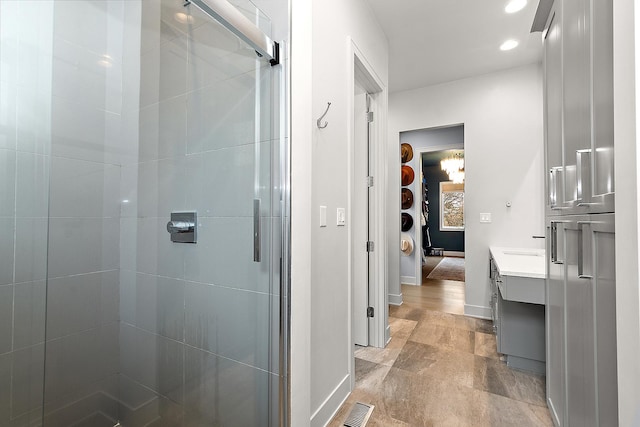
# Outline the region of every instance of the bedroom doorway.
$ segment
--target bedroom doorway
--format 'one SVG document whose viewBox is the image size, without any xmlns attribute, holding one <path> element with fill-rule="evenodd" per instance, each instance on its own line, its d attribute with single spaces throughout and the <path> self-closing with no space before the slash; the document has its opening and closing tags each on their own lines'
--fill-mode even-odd
<svg viewBox="0 0 640 427">
<path fill-rule="evenodd" d="M 411 236 L 415 243 L 414 256 L 402 256 L 401 267 L 407 267 L 401 281 L 404 303 L 416 308 L 463 315 L 465 300 L 465 260 L 464 197 L 465 186 L 464 173 L 464 125 L 456 125 L 433 129 L 425 129 L 401 133 L 401 142 L 412 146 L 417 155 L 415 160 L 416 178 L 413 190 L 415 201 L 413 208 L 407 212 L 403 212 L 402 216 L 410 215 L 415 219 L 412 229 L 406 230 L 403 223 L 402 234 Z M 411 280 L 408 273 L 412 273 L 416 280 Z"/>
</svg>

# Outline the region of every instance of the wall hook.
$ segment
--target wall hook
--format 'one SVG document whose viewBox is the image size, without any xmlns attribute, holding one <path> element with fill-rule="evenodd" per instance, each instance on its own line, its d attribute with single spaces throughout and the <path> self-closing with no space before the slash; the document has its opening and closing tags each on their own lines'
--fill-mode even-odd
<svg viewBox="0 0 640 427">
<path fill-rule="evenodd" d="M 324 113 L 317 121 L 317 126 L 318 128 L 323 129 L 327 127 L 328 126 L 328 122 L 324 121 L 326 122 L 323 124 L 321 123 L 323 118 L 327 115 L 328 112 L 331 105 L 331 102 L 326 103 L 328 104 L 326 109 Z"/>
</svg>

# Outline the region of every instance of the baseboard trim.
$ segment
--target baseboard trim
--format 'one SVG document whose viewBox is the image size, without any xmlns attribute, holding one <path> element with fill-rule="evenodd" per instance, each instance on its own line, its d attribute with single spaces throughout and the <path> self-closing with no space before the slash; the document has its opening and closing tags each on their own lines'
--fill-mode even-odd
<svg viewBox="0 0 640 427">
<path fill-rule="evenodd" d="M 416 285 L 416 280 L 415 276 L 401 276 L 400 279 L 401 284 Z"/>
<path fill-rule="evenodd" d="M 491 319 L 491 311 L 489 307 L 480 306 L 465 304 L 464 309 L 464 314 L 468 316 L 473 317 L 485 319 Z"/>
<path fill-rule="evenodd" d="M 388 294 L 388 302 L 389 304 L 398 306 L 402 305 L 403 301 L 403 295 L 401 294 Z"/>
<path fill-rule="evenodd" d="M 465 257 L 465 252 L 463 251 L 444 251 L 444 256 L 459 257 Z"/>
<path fill-rule="evenodd" d="M 340 383 L 324 401 L 311 417 L 310 424 L 311 427 L 319 427 L 326 426 L 332 419 L 351 393 L 351 385 L 350 376 L 348 373 Z"/>
</svg>

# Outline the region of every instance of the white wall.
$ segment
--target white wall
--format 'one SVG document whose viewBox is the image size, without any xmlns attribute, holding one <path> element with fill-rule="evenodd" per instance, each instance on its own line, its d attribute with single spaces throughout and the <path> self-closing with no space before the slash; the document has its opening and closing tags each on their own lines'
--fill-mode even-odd
<svg viewBox="0 0 640 427">
<path fill-rule="evenodd" d="M 292 360 L 292 425 L 307 425 L 310 418 L 304 419 L 305 396 L 309 393 L 311 425 L 324 425 L 338 408 L 349 392 L 351 363 L 348 274 L 348 246 L 349 226 L 337 228 L 335 220 L 336 208 L 347 207 L 348 173 L 349 103 L 352 96 L 349 79 L 353 60 L 349 55 L 351 38 L 386 87 L 388 55 L 386 38 L 365 1 L 316 0 L 311 2 L 311 11 L 305 2 L 293 2 L 292 7 L 292 302 Z M 325 119 L 330 123 L 326 129 L 317 129 L 314 120 L 323 113 L 327 102 L 333 103 Z M 328 227 L 319 228 L 319 205 L 327 206 Z M 301 382 L 305 379 L 304 366 L 311 368 L 309 391 Z M 309 323 L 308 338 L 296 324 L 297 319 Z M 309 116 L 308 105 L 312 106 L 312 121 Z M 299 399 L 296 393 L 303 393 Z"/>
<path fill-rule="evenodd" d="M 544 242 L 532 239 L 532 235 L 543 235 L 543 140 L 542 73 L 539 63 L 527 66 L 410 91 L 394 93 L 389 96 L 389 135 L 388 142 L 389 164 L 388 201 L 399 201 L 400 161 L 399 132 L 455 124 L 465 124 L 465 171 L 466 277 L 465 314 L 489 317 L 488 246 L 493 245 L 542 248 Z M 399 294 L 399 244 L 400 224 L 398 203 L 389 202 L 387 215 L 388 223 L 388 279 L 390 295 Z M 490 212 L 494 221 L 490 224 L 479 224 L 480 212 Z M 511 209 L 504 205 L 511 200 Z"/>
<path fill-rule="evenodd" d="M 311 3 L 302 1 L 291 5 L 292 22 L 291 27 L 291 155 L 291 290 L 291 374 L 290 384 L 291 426 L 308 426 L 311 414 L 310 398 L 311 390 L 311 346 L 310 330 L 311 326 L 311 264 L 312 248 L 310 241 L 312 227 L 311 215 L 312 149 L 313 140 L 311 95 L 312 91 L 312 51 L 310 47 L 312 42 L 311 25 L 312 27 Z"/>
<path fill-rule="evenodd" d="M 640 332 L 640 308 L 638 235 L 639 225 L 638 208 L 639 198 L 638 166 L 640 162 L 637 146 L 638 141 L 637 127 L 640 98 L 637 93 L 640 88 L 640 35 L 637 30 L 640 20 L 640 10 L 634 10 L 634 1 L 630 0 L 614 1 L 614 106 L 615 128 L 616 220 L 616 287 L 618 379 L 619 426 L 640 426 Z"/>
</svg>

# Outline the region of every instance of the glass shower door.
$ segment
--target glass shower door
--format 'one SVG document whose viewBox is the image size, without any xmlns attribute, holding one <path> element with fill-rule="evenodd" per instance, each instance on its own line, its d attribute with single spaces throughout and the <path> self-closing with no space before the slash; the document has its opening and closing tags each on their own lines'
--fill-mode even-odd
<svg viewBox="0 0 640 427">
<path fill-rule="evenodd" d="M 138 162 L 123 167 L 123 187 L 129 191 L 125 199 L 138 201 L 135 208 L 129 204 L 122 219 L 121 242 L 121 310 L 119 396 L 122 402 L 118 417 L 124 426 L 146 425 L 149 420 L 141 415 L 149 410 L 160 425 L 202 426 L 206 425 L 237 426 L 277 425 L 279 300 L 278 295 L 279 231 L 278 206 L 273 204 L 277 176 L 271 168 L 277 161 L 279 139 L 275 125 L 275 69 L 235 35 L 193 6 L 183 7 L 182 2 L 142 2 Z M 165 227 L 172 212 L 197 212 L 197 243 L 172 243 Z M 254 8 L 252 13 L 257 22 L 268 22 Z"/>
<path fill-rule="evenodd" d="M 136 162 L 122 167 L 124 198 L 130 201 L 121 222 L 120 307 L 119 421 L 125 426 L 145 425 L 155 417 L 158 425 L 203 426 L 207 425 L 236 426 L 278 425 L 278 421 L 279 229 L 277 174 L 278 146 L 276 96 L 278 71 L 229 30 L 193 6 L 184 7 L 182 2 L 142 1 L 138 150 Z M 197 212 L 197 243 L 173 243 L 165 227 L 172 212 Z M 245 11 L 257 24 L 269 24 L 265 17 L 245 7 Z"/>
</svg>

